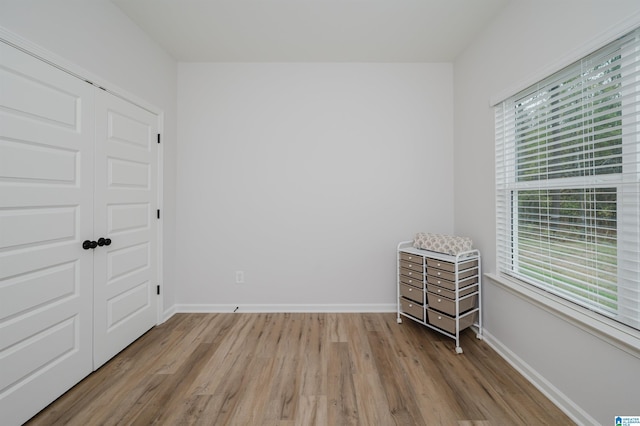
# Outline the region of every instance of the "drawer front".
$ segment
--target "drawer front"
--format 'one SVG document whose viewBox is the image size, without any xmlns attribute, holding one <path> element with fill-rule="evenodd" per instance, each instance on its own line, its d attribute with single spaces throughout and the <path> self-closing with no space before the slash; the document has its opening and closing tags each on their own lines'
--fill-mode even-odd
<svg viewBox="0 0 640 426">
<path fill-rule="evenodd" d="M 476 260 L 461 261 L 459 264 L 459 270 L 465 270 L 473 268 L 476 268 L 478 265 L 478 259 L 474 259 Z"/>
<path fill-rule="evenodd" d="M 400 274 L 418 281 L 423 281 L 424 277 L 422 273 L 412 270 L 400 267 Z"/>
<path fill-rule="evenodd" d="M 413 277 L 409 277 L 404 275 L 400 275 L 400 282 L 404 284 L 410 285 L 417 288 L 422 289 L 424 288 L 424 284 L 422 279 L 418 279 Z"/>
<path fill-rule="evenodd" d="M 435 259 L 427 258 L 427 266 L 439 269 L 450 272 L 455 272 L 455 262 L 448 262 Z M 459 271 L 466 270 L 470 268 L 475 268 L 478 264 L 478 259 L 463 261 L 459 262 Z"/>
<path fill-rule="evenodd" d="M 434 326 L 442 329 L 446 331 L 451 334 L 455 334 L 456 330 L 455 329 L 456 323 L 455 319 L 448 316 L 439 312 L 427 308 L 428 314 L 428 323 Z M 477 321 L 478 315 L 477 311 L 473 313 L 463 317 L 459 319 L 459 330 L 461 331 L 467 328 Z"/>
<path fill-rule="evenodd" d="M 423 268 L 423 264 L 420 262 L 417 263 L 404 260 L 400 260 L 400 266 L 403 268 L 415 271 L 422 273 L 424 269 Z"/>
<path fill-rule="evenodd" d="M 406 261 L 416 263 L 418 263 L 422 265 L 424 261 L 424 257 L 417 255 L 408 253 L 400 252 L 400 259 Z"/>
<path fill-rule="evenodd" d="M 428 274 L 427 279 L 428 284 L 430 284 L 448 289 L 454 291 L 456 287 L 455 286 L 455 282 L 444 279 L 430 275 L 429 276 Z"/>
<path fill-rule="evenodd" d="M 424 321 L 424 310 L 423 305 L 414 302 L 400 297 L 401 308 L 402 312 L 403 312 L 412 316 L 419 319 L 419 320 Z"/>
<path fill-rule="evenodd" d="M 400 286 L 400 295 L 405 298 L 409 299 L 421 304 L 424 304 L 424 291 L 410 285 L 402 284 Z"/>
<path fill-rule="evenodd" d="M 450 272 L 432 268 L 427 268 L 427 274 L 435 277 L 451 281 L 455 281 L 455 272 Z M 470 269 L 462 271 L 459 271 L 458 275 L 459 281 L 469 277 L 476 275 L 478 271 L 474 268 L 475 269 Z"/>
<path fill-rule="evenodd" d="M 436 268 L 441 270 L 448 271 L 452 272 L 455 271 L 455 264 L 451 262 L 447 262 L 429 258 L 427 258 L 427 266 L 431 268 Z"/>
<path fill-rule="evenodd" d="M 463 279 L 458 280 L 459 286 L 460 289 L 465 288 L 474 284 L 478 284 L 478 276 L 479 275 L 475 274 L 471 276 Z"/>
<path fill-rule="evenodd" d="M 427 293 L 428 307 L 452 316 L 456 316 L 456 307 L 455 301 L 432 293 Z M 474 295 L 467 298 L 459 300 L 459 312 L 463 313 L 471 309 L 476 307 L 477 299 L 477 295 Z"/>
<path fill-rule="evenodd" d="M 455 299 L 455 288 L 451 290 L 435 285 L 429 284 L 428 283 L 427 288 L 429 292 L 451 299 Z M 460 297 L 462 297 L 472 293 L 478 291 L 478 285 L 470 285 L 460 289 Z"/>
<path fill-rule="evenodd" d="M 428 275 L 427 278 L 427 282 L 430 284 L 448 289 L 454 292 L 456 287 L 455 282 L 456 281 L 444 279 L 436 276 Z M 474 284 L 478 283 L 478 275 L 473 276 L 459 281 L 459 288 L 465 288 Z"/>
</svg>

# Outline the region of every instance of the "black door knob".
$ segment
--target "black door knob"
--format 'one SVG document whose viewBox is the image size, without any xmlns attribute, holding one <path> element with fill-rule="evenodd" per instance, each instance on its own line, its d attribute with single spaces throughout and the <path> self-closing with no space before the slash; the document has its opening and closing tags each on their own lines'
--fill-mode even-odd
<svg viewBox="0 0 640 426">
<path fill-rule="evenodd" d="M 91 241 L 90 243 L 90 247 L 91 249 L 95 249 L 97 246 L 97 242 L 95 241 Z"/>
<path fill-rule="evenodd" d="M 90 249 L 94 249 L 97 247 L 98 243 L 95 241 L 85 240 L 82 245 L 83 249 L 87 250 Z"/>
<path fill-rule="evenodd" d="M 111 243 L 111 239 L 107 238 L 106 239 L 102 237 L 98 239 L 97 244 L 97 245 L 102 247 L 103 246 L 109 246 Z"/>
</svg>

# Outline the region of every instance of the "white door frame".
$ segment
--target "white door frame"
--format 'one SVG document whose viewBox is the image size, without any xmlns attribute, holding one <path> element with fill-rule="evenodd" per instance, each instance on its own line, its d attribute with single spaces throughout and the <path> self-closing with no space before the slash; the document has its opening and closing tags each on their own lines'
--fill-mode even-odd
<svg viewBox="0 0 640 426">
<path fill-rule="evenodd" d="M 164 112 L 156 106 L 132 94 L 73 63 L 68 61 L 56 54 L 0 26 L 0 41 L 16 48 L 82 80 L 86 81 L 112 94 L 144 109 L 158 116 L 158 132 L 164 136 Z M 156 321 L 156 325 L 164 322 L 163 281 L 163 215 L 161 214 L 157 229 L 157 268 L 158 284 L 161 289 L 161 293 L 158 297 Z M 158 186 L 158 207 L 163 213 L 163 157 L 164 143 L 160 143 L 158 150 L 158 174 L 157 178 Z"/>
</svg>

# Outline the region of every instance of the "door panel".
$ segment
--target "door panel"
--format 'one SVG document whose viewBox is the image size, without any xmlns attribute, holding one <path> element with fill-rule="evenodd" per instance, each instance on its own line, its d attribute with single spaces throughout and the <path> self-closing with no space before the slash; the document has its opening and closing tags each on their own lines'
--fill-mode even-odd
<svg viewBox="0 0 640 426">
<path fill-rule="evenodd" d="M 157 323 L 157 298 L 155 290 L 157 282 L 157 225 L 155 217 L 157 206 L 157 116 L 105 92 L 98 91 L 96 98 L 95 230 L 96 237 L 111 238 L 111 245 L 96 249 L 94 261 L 95 302 L 94 335 L 94 369 L 98 367 Z"/>
<path fill-rule="evenodd" d="M 125 189 L 129 188 L 131 189 L 150 190 L 150 173 L 151 175 L 150 165 L 142 163 L 120 159 L 109 158 L 107 166 L 108 168 L 108 189 Z"/>
<path fill-rule="evenodd" d="M 93 235 L 93 163 L 94 153 L 93 88 L 89 84 L 5 44 L 0 42 L 0 368 L 0 410 L 3 424 L 21 424 L 92 371 L 93 253 L 81 248 L 83 238 Z"/>
<path fill-rule="evenodd" d="M 152 214 L 149 208 L 149 204 L 140 204 L 114 205 L 108 206 L 107 217 L 108 235 L 114 235 L 120 233 L 147 228 L 150 226 L 150 221 L 152 218 Z"/>
<path fill-rule="evenodd" d="M 4 210 L 0 212 L 0 234 L 3 238 L 0 242 L 0 249 L 21 246 L 50 244 L 54 242 L 74 241 L 76 237 L 76 222 L 79 206 L 67 207 L 56 207 L 49 206 L 36 208 Z"/>
<path fill-rule="evenodd" d="M 2 311 L 2 317 L 9 317 L 32 310 L 41 305 L 49 304 L 53 301 L 71 297 L 78 292 L 75 286 L 77 282 L 76 276 L 78 272 L 76 262 L 68 262 L 60 265 L 50 266 L 43 269 L 20 275 L 10 279 L 6 279 L 0 289 L 0 300 L 10 300 L 11 304 Z"/>
<path fill-rule="evenodd" d="M 23 140 L 19 142 L 4 140 L 0 142 L 0 155 L 3 177 L 7 178 L 44 182 L 62 184 L 74 184 L 76 176 L 76 152 L 56 147 L 49 147 L 38 145 L 30 145 Z"/>
<path fill-rule="evenodd" d="M 107 256 L 107 277 L 108 285 L 115 285 L 117 280 L 125 276 L 129 276 L 135 273 L 144 273 L 150 266 L 150 248 L 148 242 L 136 245 L 132 245 L 119 249 L 114 249 L 109 252 Z"/>
</svg>

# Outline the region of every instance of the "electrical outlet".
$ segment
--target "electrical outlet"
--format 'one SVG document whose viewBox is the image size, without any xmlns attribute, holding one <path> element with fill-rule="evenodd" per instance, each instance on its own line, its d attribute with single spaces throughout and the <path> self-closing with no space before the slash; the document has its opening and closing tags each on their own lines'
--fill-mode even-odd
<svg viewBox="0 0 640 426">
<path fill-rule="evenodd" d="M 236 284 L 240 284 L 244 283 L 244 271 L 243 271 L 240 270 L 235 272 L 235 278 Z"/>
</svg>

